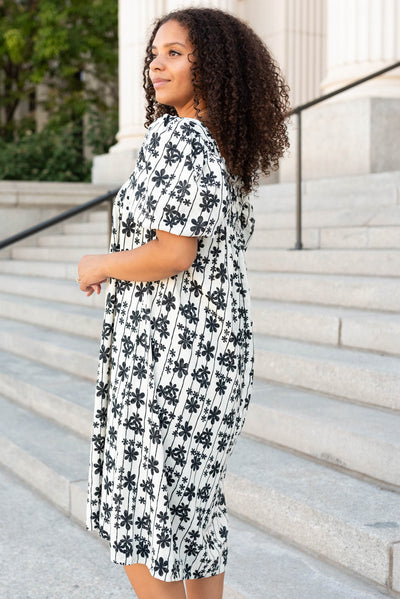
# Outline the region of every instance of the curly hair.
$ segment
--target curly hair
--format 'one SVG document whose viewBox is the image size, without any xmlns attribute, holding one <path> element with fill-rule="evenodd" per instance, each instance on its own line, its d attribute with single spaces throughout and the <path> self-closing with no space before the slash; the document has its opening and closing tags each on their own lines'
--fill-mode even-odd
<svg viewBox="0 0 400 599">
<path fill-rule="evenodd" d="M 196 115 L 209 129 L 215 138 L 231 174 L 239 176 L 243 192 L 248 193 L 257 185 L 260 172 L 269 175 L 271 170 L 278 170 L 279 162 L 289 144 L 286 120 L 290 113 L 288 93 L 289 89 L 277 63 L 260 37 L 241 20 L 219 9 L 199 8 L 190 8 L 171 12 L 156 21 L 147 46 L 143 74 L 143 83 L 147 102 L 145 127 L 164 114 L 177 115 L 175 107 L 157 103 L 154 89 L 149 76 L 153 42 L 159 28 L 168 21 L 175 20 L 187 29 L 189 39 L 194 49 L 191 69 Z M 198 107 L 201 99 L 205 100 L 208 115 L 206 123 L 200 116 Z"/>
</svg>

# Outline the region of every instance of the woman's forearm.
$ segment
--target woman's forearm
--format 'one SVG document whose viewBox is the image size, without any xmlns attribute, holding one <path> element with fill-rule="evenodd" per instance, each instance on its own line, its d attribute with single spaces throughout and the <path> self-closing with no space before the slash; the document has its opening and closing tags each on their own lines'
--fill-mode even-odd
<svg viewBox="0 0 400 599">
<path fill-rule="evenodd" d="M 103 278 L 113 278 L 130 281 L 157 281 L 174 275 L 186 269 L 182 257 L 163 250 L 158 239 L 154 239 L 149 242 L 132 250 L 123 251 L 110 253 L 102 257 Z"/>
<path fill-rule="evenodd" d="M 163 231 L 158 231 L 158 236 L 145 244 L 131 250 L 113 252 L 105 255 L 85 255 L 79 263 L 78 269 L 80 288 L 89 295 L 95 291 L 99 294 L 100 284 L 110 278 L 128 281 L 148 282 L 161 280 L 170 277 L 188 269 L 195 259 L 197 252 L 197 239 L 193 237 L 186 237 L 174 235 Z"/>
</svg>

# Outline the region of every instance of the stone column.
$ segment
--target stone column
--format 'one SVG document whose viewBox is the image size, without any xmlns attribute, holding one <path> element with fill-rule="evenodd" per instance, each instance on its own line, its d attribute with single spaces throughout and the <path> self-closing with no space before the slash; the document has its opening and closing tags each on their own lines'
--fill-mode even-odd
<svg viewBox="0 0 400 599">
<path fill-rule="evenodd" d="M 303 175 L 305 179 L 365 174 L 385 171 L 398 170 L 400 162 L 400 143 L 398 133 L 400 129 L 400 67 L 376 79 L 351 89 L 303 112 L 302 122 L 303 138 Z M 333 90 L 397 61 L 400 57 L 400 3 L 396 0 L 328 0 L 327 57 L 327 73 L 321 83 L 321 95 Z M 290 156 L 281 163 L 280 181 L 294 181 L 295 175 L 296 137 L 292 135 L 293 144 Z M 292 122 L 296 129 L 296 119 Z"/>
<path fill-rule="evenodd" d="M 110 148 L 110 153 L 94 157 L 91 180 L 95 183 L 108 183 L 112 186 L 123 183 L 133 170 L 139 149 L 145 133 L 144 123 L 145 113 L 144 91 L 142 85 L 142 74 L 146 42 L 153 20 L 163 14 L 166 0 L 119 0 L 119 22 L 118 26 L 119 38 L 119 130 L 117 134 L 117 144 Z"/>
<path fill-rule="evenodd" d="M 321 92 L 325 94 L 393 63 L 400 58 L 400 4 L 398 0 L 328 0 L 327 64 L 327 73 L 321 84 Z M 346 92 L 346 97 L 400 97 L 400 68 Z M 338 101 L 345 96 L 337 96 Z"/>
</svg>

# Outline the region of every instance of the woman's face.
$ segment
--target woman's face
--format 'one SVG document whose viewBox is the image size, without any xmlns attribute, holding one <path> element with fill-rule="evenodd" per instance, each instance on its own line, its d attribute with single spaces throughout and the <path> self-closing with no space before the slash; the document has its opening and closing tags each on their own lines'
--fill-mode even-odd
<svg viewBox="0 0 400 599">
<path fill-rule="evenodd" d="M 190 55 L 193 51 L 193 46 L 189 40 L 186 28 L 173 19 L 163 24 L 158 30 L 154 39 L 152 50 L 153 59 L 150 65 L 150 77 L 155 91 L 156 101 L 162 104 L 172 106 L 176 109 L 178 115 L 182 117 L 192 117 L 196 115 L 193 105 L 194 91 L 192 83 L 191 63 L 189 61 Z"/>
</svg>

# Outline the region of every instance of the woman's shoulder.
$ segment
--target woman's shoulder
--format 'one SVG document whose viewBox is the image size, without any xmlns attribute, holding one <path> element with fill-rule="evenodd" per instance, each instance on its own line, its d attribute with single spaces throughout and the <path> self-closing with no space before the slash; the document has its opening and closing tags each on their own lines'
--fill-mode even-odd
<svg viewBox="0 0 400 599">
<path fill-rule="evenodd" d="M 154 136 L 161 143 L 166 143 L 170 141 L 175 143 L 186 142 L 203 145 L 203 150 L 208 150 L 213 152 L 218 151 L 217 145 L 210 132 L 204 124 L 198 119 L 187 117 L 181 117 L 174 115 L 165 114 L 153 121 L 148 129 L 148 136 Z"/>
</svg>

